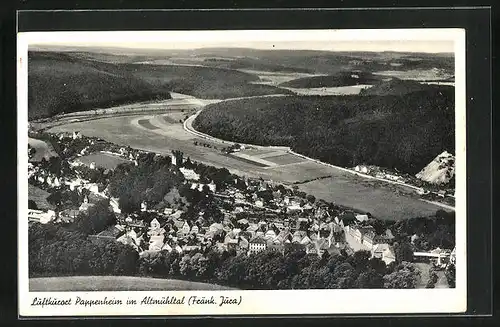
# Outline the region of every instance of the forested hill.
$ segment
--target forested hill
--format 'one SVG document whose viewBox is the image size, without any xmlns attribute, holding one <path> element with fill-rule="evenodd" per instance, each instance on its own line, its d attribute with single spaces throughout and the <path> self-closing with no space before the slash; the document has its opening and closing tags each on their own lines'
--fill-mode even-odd
<svg viewBox="0 0 500 327">
<path fill-rule="evenodd" d="M 382 77 L 370 73 L 362 72 L 340 72 L 335 74 L 322 76 L 305 77 L 296 79 L 282 83 L 278 86 L 284 87 L 301 88 L 309 88 L 332 87 L 349 86 L 353 85 L 368 84 L 378 83 L 376 82 L 382 81 Z"/>
<path fill-rule="evenodd" d="M 126 72 L 117 65 L 95 61 L 76 58 L 64 53 L 40 52 L 30 52 L 28 60 L 28 111 L 29 119 L 33 119 L 52 116 L 58 114 L 112 106 L 127 103 L 156 99 L 168 99 L 171 97 L 169 88 L 153 86 L 149 83 Z"/>
<path fill-rule="evenodd" d="M 275 94 L 294 94 L 291 91 L 268 85 L 252 84 L 259 78 L 255 75 L 234 70 L 213 67 L 173 65 L 135 64 L 123 62 L 127 58 L 84 53 L 65 53 L 29 51 L 28 66 L 28 95 L 29 119 L 48 117 L 62 113 L 103 108 L 129 103 L 170 98 L 170 92 L 182 93 L 205 99 L 218 99 Z M 111 60 L 116 63 L 106 62 Z"/>
<path fill-rule="evenodd" d="M 194 122 L 194 127 L 200 131 L 224 139 L 238 142 L 265 145 L 285 145 L 302 154 L 339 166 L 350 167 L 363 163 L 398 169 L 414 175 L 445 149 L 450 152 L 454 151 L 454 89 L 434 86 L 425 90 L 407 94 L 403 97 L 391 95 L 383 96 L 300 96 L 272 98 L 256 98 L 212 104 L 202 111 Z"/>
<path fill-rule="evenodd" d="M 421 91 L 430 91 L 438 89 L 435 85 L 424 84 L 417 81 L 409 80 L 404 80 L 393 78 L 387 81 L 382 81 L 375 83 L 372 87 L 368 88 L 362 89 L 359 94 L 362 95 L 397 95 L 402 96 L 411 93 Z M 455 89 L 451 86 L 439 86 L 439 90 L 452 90 Z"/>
</svg>

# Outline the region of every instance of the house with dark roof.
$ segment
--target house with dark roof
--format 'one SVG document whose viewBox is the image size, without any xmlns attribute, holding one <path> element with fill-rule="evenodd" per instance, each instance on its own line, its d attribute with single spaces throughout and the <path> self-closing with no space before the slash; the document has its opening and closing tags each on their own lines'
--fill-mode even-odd
<svg viewBox="0 0 500 327">
<path fill-rule="evenodd" d="M 374 242 L 377 243 L 383 244 L 384 243 L 391 244 L 394 240 L 395 237 L 394 236 L 390 229 L 386 229 L 386 230 L 383 234 L 375 236 Z"/>
</svg>

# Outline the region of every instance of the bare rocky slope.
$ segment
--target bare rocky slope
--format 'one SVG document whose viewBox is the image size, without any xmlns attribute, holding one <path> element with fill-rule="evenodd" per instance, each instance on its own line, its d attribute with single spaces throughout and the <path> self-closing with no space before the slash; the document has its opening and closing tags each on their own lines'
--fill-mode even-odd
<svg viewBox="0 0 500 327">
<path fill-rule="evenodd" d="M 454 177 L 455 173 L 455 156 L 446 151 L 445 151 L 440 154 L 418 173 L 417 172 L 416 177 L 424 181 L 434 184 L 445 184 L 449 182 Z"/>
</svg>

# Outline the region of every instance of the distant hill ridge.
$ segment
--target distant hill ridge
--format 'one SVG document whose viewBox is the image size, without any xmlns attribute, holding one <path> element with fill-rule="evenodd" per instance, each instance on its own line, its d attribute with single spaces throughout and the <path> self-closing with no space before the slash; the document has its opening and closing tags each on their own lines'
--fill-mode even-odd
<svg viewBox="0 0 500 327">
<path fill-rule="evenodd" d="M 400 96 L 415 92 L 435 90 L 438 88 L 438 86 L 421 83 L 417 81 L 409 80 L 404 80 L 396 78 L 392 78 L 387 80 L 381 80 L 369 88 L 362 89 L 359 94 L 362 95 L 380 95 L 378 96 L 393 95 Z M 440 89 L 454 89 L 450 86 L 439 86 L 439 90 Z"/>
<path fill-rule="evenodd" d="M 350 71 L 348 72 L 339 72 L 335 74 L 321 76 L 305 77 L 296 79 L 279 84 L 280 87 L 303 88 L 310 88 L 333 87 L 347 86 L 369 84 L 373 84 L 379 82 L 383 77 L 366 72 Z"/>
<path fill-rule="evenodd" d="M 123 59 L 96 54 L 67 52 L 61 53 L 56 52 L 30 51 L 28 63 L 28 115 L 30 120 L 49 117 L 59 114 L 103 108 L 107 108 L 124 104 L 154 100 L 171 99 L 170 92 L 182 93 L 204 99 L 221 99 L 273 94 L 293 94 L 291 91 L 268 85 L 251 84 L 259 78 L 255 75 L 234 70 L 211 67 L 176 65 L 157 65 L 124 63 Z M 110 59 L 120 61 L 115 63 L 105 62 Z"/>
</svg>

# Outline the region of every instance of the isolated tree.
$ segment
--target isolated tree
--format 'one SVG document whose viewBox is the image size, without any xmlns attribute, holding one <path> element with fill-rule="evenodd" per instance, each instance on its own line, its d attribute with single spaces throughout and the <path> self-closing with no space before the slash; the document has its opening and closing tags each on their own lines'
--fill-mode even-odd
<svg viewBox="0 0 500 327">
<path fill-rule="evenodd" d="M 402 241 L 400 242 L 396 242 L 393 247 L 394 249 L 395 257 L 396 261 L 400 263 L 404 261 L 410 262 L 413 261 L 413 251 L 412 247 L 410 243 L 406 241 Z"/>
<path fill-rule="evenodd" d="M 456 268 L 454 264 L 450 264 L 446 269 L 445 271 L 445 275 L 447 279 L 448 284 L 450 288 L 454 288 L 456 285 Z"/>
<path fill-rule="evenodd" d="M 315 196 L 308 194 L 306 197 L 307 201 L 312 204 L 312 202 L 313 204 L 316 200 Z"/>
</svg>

